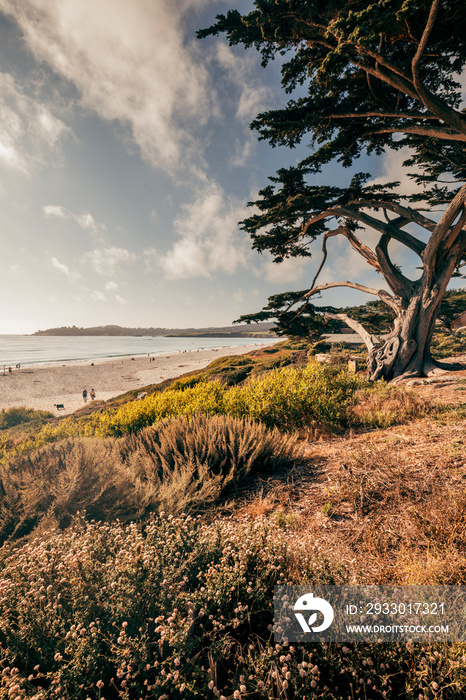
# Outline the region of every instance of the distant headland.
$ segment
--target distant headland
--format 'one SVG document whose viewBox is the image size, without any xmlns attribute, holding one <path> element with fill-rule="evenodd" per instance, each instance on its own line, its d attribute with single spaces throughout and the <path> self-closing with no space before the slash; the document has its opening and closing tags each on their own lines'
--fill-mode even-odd
<svg viewBox="0 0 466 700">
<path fill-rule="evenodd" d="M 67 326 L 35 331 L 32 335 L 37 336 L 119 336 L 154 337 L 158 336 L 171 337 L 249 337 L 276 337 L 272 330 L 274 323 L 259 323 L 252 326 L 244 324 L 220 327 L 176 329 L 158 328 L 134 328 L 111 325 L 83 328 L 75 326 Z"/>
</svg>

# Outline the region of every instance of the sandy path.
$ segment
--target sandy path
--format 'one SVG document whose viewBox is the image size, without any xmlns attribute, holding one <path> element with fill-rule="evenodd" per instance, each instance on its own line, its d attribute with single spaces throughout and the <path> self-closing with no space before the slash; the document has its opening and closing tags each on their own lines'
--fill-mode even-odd
<svg viewBox="0 0 466 700">
<path fill-rule="evenodd" d="M 85 387 L 88 392 L 94 387 L 97 400 L 107 400 L 133 389 L 141 388 L 167 379 L 176 377 L 195 369 L 201 369 L 217 358 L 228 355 L 244 354 L 258 348 L 262 343 L 258 344 L 178 353 L 155 357 L 155 361 L 149 362 L 148 357 L 122 358 L 115 360 L 96 361 L 93 366 L 89 363 L 27 367 L 4 374 L 0 373 L 0 409 L 22 406 L 50 411 L 58 415 L 69 414 L 84 406 L 82 392 Z M 57 411 L 54 404 L 64 404 L 65 410 Z"/>
</svg>

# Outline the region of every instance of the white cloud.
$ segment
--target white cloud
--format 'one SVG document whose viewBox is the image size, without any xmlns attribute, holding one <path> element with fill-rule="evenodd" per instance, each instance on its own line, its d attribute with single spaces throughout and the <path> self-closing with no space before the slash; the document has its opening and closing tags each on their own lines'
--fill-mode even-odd
<svg viewBox="0 0 466 700">
<path fill-rule="evenodd" d="M 46 153 L 58 152 L 61 139 L 69 130 L 62 121 L 53 115 L 47 105 L 26 95 L 22 88 L 14 79 L 12 75 L 5 73 L 0 73 L 0 163 L 10 169 L 29 175 L 32 168 L 42 162 Z"/>
<path fill-rule="evenodd" d="M 112 246 L 105 248 L 97 248 L 84 255 L 84 258 L 93 268 L 97 273 L 103 276 L 112 276 L 121 265 L 133 263 L 138 257 L 126 249 Z"/>
<path fill-rule="evenodd" d="M 404 147 L 398 151 L 389 150 L 384 156 L 383 161 L 383 167 L 382 174 L 378 177 L 370 181 L 368 184 L 383 184 L 390 181 L 399 181 L 400 185 L 397 189 L 400 193 L 411 194 L 417 192 L 422 191 L 422 187 L 416 184 L 414 180 L 408 176 L 407 172 L 415 173 L 420 172 L 419 168 L 413 166 L 409 168 L 403 167 L 402 163 L 412 155 L 412 151 L 407 147 Z"/>
<path fill-rule="evenodd" d="M 115 299 L 118 303 L 122 304 L 126 304 L 127 302 L 127 300 L 118 294 L 115 295 Z"/>
<path fill-rule="evenodd" d="M 270 88 L 262 84 L 261 80 L 253 77 L 253 71 L 256 66 L 256 56 L 250 53 L 246 54 L 238 55 L 225 43 L 219 43 L 216 48 L 216 58 L 220 65 L 228 71 L 229 84 L 234 83 L 240 89 L 240 93 L 236 115 L 244 122 L 248 123 L 256 116 L 258 112 L 263 111 L 272 102 L 272 92 Z"/>
<path fill-rule="evenodd" d="M 113 281 L 109 281 L 105 286 L 106 290 L 111 291 L 116 291 L 119 287 L 119 285 L 117 283 Z"/>
<path fill-rule="evenodd" d="M 94 290 L 91 294 L 91 298 L 96 301 L 107 301 L 107 300 L 104 294 L 98 290 Z"/>
<path fill-rule="evenodd" d="M 299 283 L 309 269 L 309 260 L 305 258 L 289 258 L 280 263 L 275 263 L 272 261 L 268 261 L 264 264 L 263 268 L 266 281 L 274 284 Z"/>
<path fill-rule="evenodd" d="M 90 213 L 86 212 L 80 215 L 73 215 L 73 217 L 82 228 L 89 231 L 93 233 L 98 233 L 106 230 L 106 226 L 103 224 L 98 224 Z"/>
<path fill-rule="evenodd" d="M 143 251 L 144 267 L 144 272 L 149 273 L 153 272 L 160 267 L 159 260 L 159 254 L 155 248 L 150 248 Z"/>
<path fill-rule="evenodd" d="M 99 240 L 99 236 L 106 230 L 105 224 L 97 223 L 92 215 L 88 211 L 78 215 L 71 212 L 61 205 L 46 205 L 41 208 L 46 218 L 55 217 L 65 219 L 74 219 L 82 229 L 88 231 L 92 234 Z"/>
<path fill-rule="evenodd" d="M 50 259 L 51 266 L 56 270 L 65 276 L 72 280 L 76 280 L 81 278 L 80 272 L 71 271 L 67 265 L 59 261 L 55 256 Z"/>
<path fill-rule="evenodd" d="M 200 7 L 210 0 L 195 0 L 174 3 L 170 0 L 109 0 L 68 2 L 54 0 L 0 0 L 0 9 L 17 22 L 23 33 L 26 44 L 38 60 L 47 62 L 53 70 L 71 82 L 78 88 L 83 106 L 94 111 L 103 119 L 117 122 L 125 128 L 128 140 L 139 147 L 144 158 L 154 165 L 173 170 L 194 145 L 190 134 L 193 124 L 201 125 L 213 107 L 207 85 L 207 75 L 201 61 L 196 59 L 201 50 L 194 36 L 189 43 L 184 38 L 182 28 L 183 13 L 190 7 Z M 57 126 L 46 114 L 41 120 L 43 132 L 56 137 Z"/>
<path fill-rule="evenodd" d="M 42 208 L 45 218 L 55 217 L 60 218 L 65 218 L 63 219 L 69 218 L 69 213 L 63 206 L 57 205 L 46 205 Z"/>
<path fill-rule="evenodd" d="M 246 215 L 246 210 L 243 204 L 232 198 L 226 197 L 222 189 L 215 183 L 209 183 L 192 204 L 184 205 L 182 213 L 174 222 L 174 227 L 179 239 L 167 253 L 159 258 L 160 264 L 168 279 L 190 278 L 199 276 L 208 277 L 215 271 L 222 271 L 228 274 L 234 273 L 239 266 L 246 266 L 249 252 L 249 244 L 245 235 L 238 231 L 237 222 Z"/>
</svg>

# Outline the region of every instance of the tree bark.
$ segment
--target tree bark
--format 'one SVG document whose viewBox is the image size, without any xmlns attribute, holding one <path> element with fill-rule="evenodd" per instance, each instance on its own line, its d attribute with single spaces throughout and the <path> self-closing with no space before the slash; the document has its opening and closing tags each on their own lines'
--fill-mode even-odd
<svg viewBox="0 0 466 700">
<path fill-rule="evenodd" d="M 432 360 L 430 354 L 430 343 L 435 326 L 438 304 L 432 304 L 428 293 L 417 290 L 412 294 L 407 308 L 402 309 L 394 323 L 394 330 L 381 342 L 368 352 L 368 372 L 371 381 L 382 379 L 392 381 L 398 378 L 416 377 L 422 376 L 432 369 Z"/>
</svg>

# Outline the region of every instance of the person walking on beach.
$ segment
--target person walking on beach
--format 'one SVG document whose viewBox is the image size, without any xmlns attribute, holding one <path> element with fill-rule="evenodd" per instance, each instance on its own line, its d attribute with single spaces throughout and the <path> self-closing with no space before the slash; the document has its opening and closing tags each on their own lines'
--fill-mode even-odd
<svg viewBox="0 0 466 700">
<path fill-rule="evenodd" d="M 83 389 L 82 395 L 83 397 L 84 402 L 86 403 L 87 401 L 87 396 L 88 394 L 87 389 Z"/>
<path fill-rule="evenodd" d="M 96 396 L 96 394 L 94 388 L 91 388 L 90 393 L 91 402 L 92 401 L 94 401 Z"/>
</svg>

